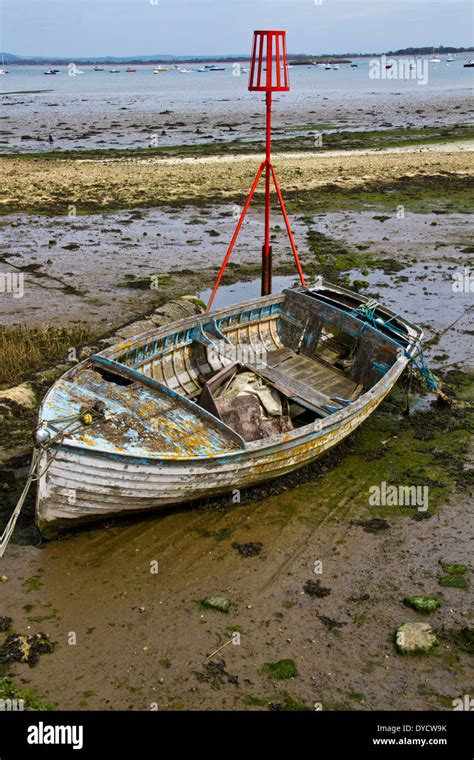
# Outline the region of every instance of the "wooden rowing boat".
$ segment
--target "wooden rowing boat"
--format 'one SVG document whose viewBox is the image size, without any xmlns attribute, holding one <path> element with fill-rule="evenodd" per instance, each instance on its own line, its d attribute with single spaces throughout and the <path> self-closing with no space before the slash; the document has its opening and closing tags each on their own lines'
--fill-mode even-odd
<svg viewBox="0 0 474 760">
<path fill-rule="evenodd" d="M 38 526 L 45 535 L 83 522 L 154 510 L 164 506 L 188 502 L 252 486 L 285 475 L 316 459 L 356 429 L 378 406 L 419 351 L 422 331 L 381 305 L 345 289 L 322 282 L 316 287 L 285 291 L 176 322 L 121 343 L 83 361 L 63 375 L 47 393 L 40 410 L 40 425 L 47 443 L 40 453 L 36 513 Z"/>
</svg>

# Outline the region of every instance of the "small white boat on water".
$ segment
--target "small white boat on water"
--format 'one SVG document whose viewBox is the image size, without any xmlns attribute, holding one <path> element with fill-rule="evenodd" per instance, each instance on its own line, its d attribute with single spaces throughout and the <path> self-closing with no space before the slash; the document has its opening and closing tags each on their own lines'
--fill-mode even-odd
<svg viewBox="0 0 474 760">
<path fill-rule="evenodd" d="M 167 67 L 162 66 L 158 66 L 154 68 L 153 73 L 155 74 L 164 73 L 169 71 L 169 68 Z"/>
<path fill-rule="evenodd" d="M 98 66 L 94 66 L 93 70 L 97 72 L 101 72 L 105 70 L 103 67 Z"/>
<path fill-rule="evenodd" d="M 122 70 L 118 69 L 112 68 L 114 69 L 110 69 L 109 72 L 110 73 L 116 74 L 117 73 L 121 73 L 121 71 Z"/>
<path fill-rule="evenodd" d="M 4 68 L 0 68 L 0 76 L 5 75 L 7 75 L 9 72 L 5 69 Z"/>
</svg>

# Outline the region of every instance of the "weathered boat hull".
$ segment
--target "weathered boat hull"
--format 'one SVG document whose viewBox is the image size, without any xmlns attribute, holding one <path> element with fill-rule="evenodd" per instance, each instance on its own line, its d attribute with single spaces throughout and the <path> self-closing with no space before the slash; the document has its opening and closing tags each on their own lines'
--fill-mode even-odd
<svg viewBox="0 0 474 760">
<path fill-rule="evenodd" d="M 235 447 L 231 450 L 209 456 L 171 455 L 163 457 L 139 455 L 119 450 L 106 451 L 72 442 L 43 453 L 39 466 L 40 471 L 45 471 L 38 484 L 36 517 L 40 529 L 46 536 L 83 522 L 152 511 L 168 506 L 187 503 L 254 486 L 290 473 L 312 462 L 352 433 L 375 410 L 397 381 L 410 359 L 406 352 L 401 352 L 379 381 L 349 405 L 300 429 L 263 441 L 250 442 L 243 448 Z M 129 346 L 122 346 L 120 350 L 128 350 Z"/>
</svg>

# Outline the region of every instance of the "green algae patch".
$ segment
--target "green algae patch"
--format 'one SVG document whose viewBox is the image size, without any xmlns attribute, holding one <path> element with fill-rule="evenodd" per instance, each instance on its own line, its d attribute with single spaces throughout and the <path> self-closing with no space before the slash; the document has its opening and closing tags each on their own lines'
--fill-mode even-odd
<svg viewBox="0 0 474 760">
<path fill-rule="evenodd" d="M 269 706 L 272 711 L 297 712 L 306 712 L 312 709 L 300 702 L 287 692 L 283 693 L 283 698 L 281 702 L 274 703 L 272 702 Z"/>
<path fill-rule="evenodd" d="M 463 564 L 457 563 L 449 563 L 447 564 L 443 564 L 442 567 L 443 572 L 447 575 L 455 575 L 462 576 L 467 573 L 467 566 Z"/>
<path fill-rule="evenodd" d="M 43 584 L 39 576 L 35 575 L 36 576 L 32 576 L 24 581 L 23 586 L 26 586 L 27 592 L 39 590 Z"/>
<path fill-rule="evenodd" d="M 474 630 L 469 627 L 464 627 L 453 635 L 453 640 L 457 648 L 469 654 L 474 654 Z"/>
<path fill-rule="evenodd" d="M 330 237 L 311 226 L 313 222 L 311 215 L 305 216 L 308 227 L 307 240 L 315 261 L 315 271 L 323 272 L 326 278 L 332 281 L 336 280 L 345 272 L 352 270 L 358 270 L 368 272 L 372 270 L 380 270 L 387 274 L 394 274 L 406 268 L 405 264 L 392 257 L 376 256 L 364 247 L 360 246 L 353 248 L 344 240 Z M 313 273 L 311 263 L 305 260 L 305 271 L 309 274 Z M 363 280 L 357 280 L 359 287 L 368 287 L 368 282 Z"/>
<path fill-rule="evenodd" d="M 231 603 L 228 599 L 224 597 L 212 596 L 208 596 L 200 602 L 201 606 L 206 609 L 211 609 L 219 611 L 224 613 L 228 613 Z"/>
<path fill-rule="evenodd" d="M 54 703 L 41 698 L 34 689 L 17 687 L 13 682 L 11 677 L 4 676 L 0 678 L 0 700 L 5 710 L 12 709 L 14 705 L 16 710 L 37 711 L 53 711 L 57 708 Z"/>
<path fill-rule="evenodd" d="M 333 211 L 358 210 L 382 210 L 392 213 L 400 205 L 409 205 L 411 213 L 470 213 L 469 189 L 472 181 L 469 177 L 460 176 L 454 173 L 450 173 L 445 176 L 436 175 L 406 176 L 386 182 L 376 180 L 366 182 L 363 186 L 347 187 L 333 183 L 323 185 L 318 193 L 311 189 L 286 190 L 285 199 L 287 209 L 291 214 L 300 213 L 318 214 Z"/>
<path fill-rule="evenodd" d="M 432 614 L 441 606 L 441 600 L 437 597 L 433 597 L 417 595 L 404 598 L 404 604 L 422 614 Z"/>
<path fill-rule="evenodd" d="M 267 707 L 268 705 L 268 700 L 252 696 L 249 696 L 244 699 L 244 703 L 246 706 L 253 707 Z"/>
<path fill-rule="evenodd" d="M 468 579 L 464 576 L 467 574 L 468 569 L 466 565 L 461 563 L 446 563 L 441 565 L 444 575 L 439 581 L 439 585 L 449 588 L 456 588 L 468 591 L 469 585 Z"/>
<path fill-rule="evenodd" d="M 298 672 L 294 661 L 290 659 L 284 659 L 279 661 L 271 663 L 265 663 L 264 668 L 267 675 L 274 678 L 282 680 L 298 677 Z"/>
<path fill-rule="evenodd" d="M 468 580 L 461 575 L 454 574 L 452 575 L 446 575 L 442 577 L 439 581 L 439 585 L 443 587 L 450 588 L 457 588 L 463 590 L 468 590 L 469 586 Z"/>
</svg>

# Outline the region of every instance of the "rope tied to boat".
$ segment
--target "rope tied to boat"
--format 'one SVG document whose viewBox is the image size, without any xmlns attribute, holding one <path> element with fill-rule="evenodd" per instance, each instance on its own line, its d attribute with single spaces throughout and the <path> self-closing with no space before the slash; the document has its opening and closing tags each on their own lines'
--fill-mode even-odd
<svg viewBox="0 0 474 760">
<path fill-rule="evenodd" d="M 392 322 L 400 315 L 396 314 L 386 320 L 375 312 L 379 304 L 375 300 L 371 299 L 366 304 L 362 304 L 358 307 L 350 312 L 351 315 L 359 318 L 365 319 L 367 323 L 376 329 L 385 328 L 396 336 L 392 339 L 404 350 L 404 354 L 409 360 L 411 369 L 416 369 L 418 373 L 429 389 L 434 391 L 445 400 L 449 400 L 439 386 L 439 382 L 429 368 L 425 358 L 421 340 L 417 339 L 413 344 L 415 351 L 413 354 L 404 346 L 400 339 L 406 340 L 408 336 Z"/>
<path fill-rule="evenodd" d="M 3 557 L 14 531 L 17 522 L 32 483 L 39 481 L 47 472 L 56 458 L 59 451 L 59 447 L 67 433 L 72 434 L 84 426 L 88 427 L 104 419 L 106 406 L 103 402 L 96 400 L 93 404 L 82 410 L 77 414 L 48 421 L 48 425 L 53 428 L 59 423 L 67 423 L 52 437 L 45 422 L 43 422 L 33 431 L 34 447 L 31 462 L 26 482 L 13 512 L 0 538 L 0 558 Z M 57 446 L 56 450 L 52 455 L 42 471 L 38 472 L 40 459 L 52 446 Z"/>
</svg>

